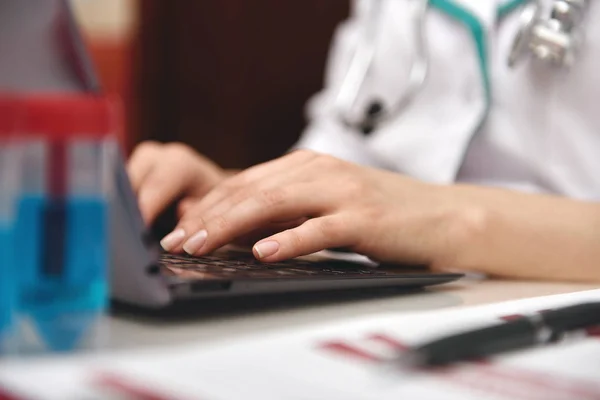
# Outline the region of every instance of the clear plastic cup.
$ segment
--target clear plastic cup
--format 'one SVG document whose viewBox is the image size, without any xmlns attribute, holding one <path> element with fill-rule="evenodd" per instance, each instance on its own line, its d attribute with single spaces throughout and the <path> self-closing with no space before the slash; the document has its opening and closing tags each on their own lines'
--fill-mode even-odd
<svg viewBox="0 0 600 400">
<path fill-rule="evenodd" d="M 13 244 L 15 208 L 15 202 L 19 188 L 19 172 L 20 160 L 19 149 L 14 140 L 14 135 L 18 117 L 18 108 L 16 100 L 7 96 L 0 98 L 0 355 L 6 355 L 14 352 L 15 338 L 15 319 L 17 284 L 13 250 Z"/>
<path fill-rule="evenodd" d="M 112 175 L 116 144 L 115 140 L 120 121 L 115 104 L 104 98 L 76 94 L 29 97 L 22 99 L 22 119 L 19 130 L 22 153 L 22 182 L 18 200 L 18 215 L 15 233 L 16 262 L 19 280 L 18 310 L 19 330 L 19 347 L 22 353 L 59 352 L 101 348 L 106 337 L 104 317 L 109 299 L 109 199 L 112 189 Z"/>
</svg>

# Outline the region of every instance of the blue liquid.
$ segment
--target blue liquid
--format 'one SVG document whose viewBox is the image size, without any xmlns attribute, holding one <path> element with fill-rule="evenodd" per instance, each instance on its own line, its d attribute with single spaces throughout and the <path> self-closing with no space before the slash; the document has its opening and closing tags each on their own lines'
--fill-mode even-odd
<svg viewBox="0 0 600 400">
<path fill-rule="evenodd" d="M 50 203 L 43 196 L 23 196 L 19 202 L 15 236 L 20 291 L 19 298 L 19 317 L 29 317 L 38 335 L 48 349 L 55 351 L 67 351 L 77 348 L 78 344 L 83 341 L 96 320 L 106 309 L 108 297 L 107 264 L 109 256 L 107 202 L 99 198 L 73 197 L 65 200 L 67 213 L 65 229 L 66 239 L 62 241 L 64 264 L 59 275 L 55 275 L 44 273 L 43 247 L 45 228 L 44 212 Z"/>
<path fill-rule="evenodd" d="M 15 317 L 14 319 L 16 288 L 16 279 L 12 253 L 13 248 L 11 240 L 12 238 L 10 226 L 6 223 L 1 223 L 0 226 L 0 355 L 9 351 L 9 342 L 14 332 L 14 327 Z"/>
</svg>

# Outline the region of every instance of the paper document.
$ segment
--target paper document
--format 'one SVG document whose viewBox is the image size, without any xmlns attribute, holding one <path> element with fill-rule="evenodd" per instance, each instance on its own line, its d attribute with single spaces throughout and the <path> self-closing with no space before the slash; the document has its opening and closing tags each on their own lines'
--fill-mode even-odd
<svg viewBox="0 0 600 400">
<path fill-rule="evenodd" d="M 498 357 L 489 362 L 465 364 L 434 373 L 404 373 L 384 367 L 387 359 L 408 346 L 459 331 L 493 323 L 516 314 L 529 313 L 586 301 L 600 301 L 600 290 L 590 291 L 479 306 L 432 311 L 380 315 L 299 330 L 290 329 L 267 335 L 255 335 L 210 346 L 200 344 L 123 353 L 105 354 L 99 357 L 81 356 L 58 360 L 49 359 L 32 362 L 6 362 L 0 365 L 0 383 L 4 389 L 31 399 L 122 399 L 223 400 L 246 399 L 276 400 L 293 399 L 337 400 L 398 399 L 549 400 L 600 399 L 600 329 L 592 329 L 581 339 Z"/>
</svg>

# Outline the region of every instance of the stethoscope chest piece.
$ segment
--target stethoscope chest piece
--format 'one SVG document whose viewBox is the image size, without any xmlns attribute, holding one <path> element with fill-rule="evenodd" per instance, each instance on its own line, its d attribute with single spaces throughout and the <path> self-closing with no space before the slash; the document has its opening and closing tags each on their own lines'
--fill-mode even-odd
<svg viewBox="0 0 600 400">
<path fill-rule="evenodd" d="M 572 66 L 582 45 L 584 32 L 582 27 L 582 23 L 586 13 L 589 0 L 554 0 L 548 9 L 544 9 L 541 0 L 537 0 L 525 6 L 521 14 L 520 27 L 516 34 L 508 59 L 508 64 L 511 68 L 531 54 L 535 59 L 555 66 L 564 67 Z"/>
</svg>

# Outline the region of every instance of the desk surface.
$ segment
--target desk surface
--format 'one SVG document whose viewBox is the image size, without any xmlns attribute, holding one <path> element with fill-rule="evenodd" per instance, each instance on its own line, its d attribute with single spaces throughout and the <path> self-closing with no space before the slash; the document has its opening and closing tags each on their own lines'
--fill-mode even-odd
<svg viewBox="0 0 600 400">
<path fill-rule="evenodd" d="M 166 315 L 148 315 L 135 310 L 118 307 L 110 318 L 111 349 L 128 349 L 152 346 L 164 346 L 172 343 L 205 342 L 232 338 L 245 334 L 272 331 L 282 327 L 299 327 L 385 312 L 416 311 L 479 304 L 594 289 L 598 289 L 598 285 L 586 284 L 570 284 L 543 282 L 525 282 L 486 280 L 481 281 L 462 280 L 457 282 L 413 293 L 394 292 L 359 295 L 323 295 L 315 299 L 314 295 L 309 298 L 295 297 L 275 297 L 228 303 L 217 301 L 190 304 Z"/>
</svg>

